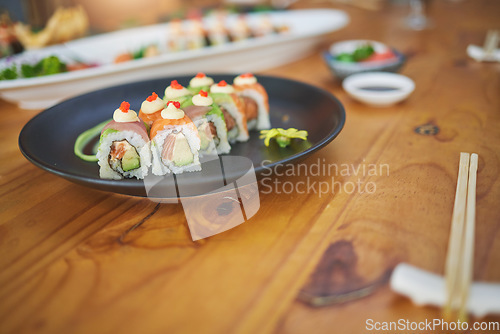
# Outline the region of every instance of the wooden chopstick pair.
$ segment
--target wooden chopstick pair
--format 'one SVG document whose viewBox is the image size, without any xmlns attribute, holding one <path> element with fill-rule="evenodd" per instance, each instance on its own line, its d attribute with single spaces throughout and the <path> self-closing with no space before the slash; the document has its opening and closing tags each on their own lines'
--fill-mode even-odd
<svg viewBox="0 0 500 334">
<path fill-rule="evenodd" d="M 453 214 L 445 270 L 446 292 L 446 303 L 444 307 L 444 313 L 447 318 L 457 318 L 466 322 L 467 316 L 467 304 L 469 295 L 469 291 L 473 278 L 474 233 L 475 225 L 476 178 L 478 165 L 478 155 L 474 153 L 472 154 L 461 152 L 460 158 L 459 170 Z"/>
</svg>

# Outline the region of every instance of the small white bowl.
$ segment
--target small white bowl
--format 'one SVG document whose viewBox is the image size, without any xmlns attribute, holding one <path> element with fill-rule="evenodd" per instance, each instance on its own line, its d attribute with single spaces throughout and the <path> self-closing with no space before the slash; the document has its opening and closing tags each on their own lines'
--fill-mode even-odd
<svg viewBox="0 0 500 334">
<path fill-rule="evenodd" d="M 323 53 L 323 58 L 333 75 L 337 78 L 341 80 L 351 75 L 364 72 L 398 72 L 405 63 L 407 58 L 397 50 L 377 41 L 369 40 L 347 40 L 332 44 L 329 49 Z M 372 45 L 376 53 L 384 53 L 390 51 L 394 54 L 394 57 L 389 59 L 357 62 L 346 62 L 337 60 L 335 57 L 342 53 L 353 53 L 357 48 L 367 44 Z"/>
<path fill-rule="evenodd" d="M 342 85 L 344 89 L 350 96 L 359 101 L 373 106 L 382 107 L 389 106 L 402 101 L 408 97 L 412 93 L 415 88 L 415 83 L 409 78 L 399 74 L 383 72 L 372 72 L 368 73 L 361 73 L 352 75 L 348 77 L 343 81 Z"/>
</svg>

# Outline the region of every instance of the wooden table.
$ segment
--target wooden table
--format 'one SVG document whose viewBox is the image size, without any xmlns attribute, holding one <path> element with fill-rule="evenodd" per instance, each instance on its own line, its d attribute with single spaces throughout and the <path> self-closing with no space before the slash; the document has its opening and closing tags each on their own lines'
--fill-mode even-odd
<svg viewBox="0 0 500 334">
<path fill-rule="evenodd" d="M 364 333 L 367 319 L 381 322 L 402 319 L 417 321 L 442 317 L 439 309 L 428 307 L 416 307 L 407 299 L 392 292 L 386 283 L 392 268 L 399 262 L 406 262 L 435 273 L 443 274 L 457 177 L 459 152 L 477 152 L 479 156 L 477 195 L 477 223 L 474 271 L 475 280 L 500 281 L 500 179 L 500 64 L 475 63 L 464 53 L 469 43 L 482 44 L 487 30 L 499 27 L 500 1 L 434 1 L 429 9 L 435 28 L 419 32 L 407 30 L 401 25 L 408 8 L 393 4 L 378 12 L 338 5 L 353 19 L 348 27 L 333 34 L 314 55 L 293 64 L 270 70 L 264 73 L 301 80 L 326 89 L 339 98 L 346 108 L 347 122 L 338 138 L 305 161 L 306 165 L 350 164 L 354 167 L 388 165 L 387 171 L 342 174 L 272 177 L 280 182 L 317 181 L 371 184 L 370 193 L 342 189 L 327 193 L 265 193 L 261 180 L 260 211 L 247 222 L 227 232 L 196 242 L 191 240 L 182 207 L 98 191 L 74 184 L 39 169 L 22 157 L 17 145 L 18 134 L 23 126 L 38 111 L 26 111 L 6 102 L 0 102 L 0 136 L 2 162 L 0 172 L 0 333 Z M 377 110 L 351 100 L 332 77 L 322 61 L 320 53 L 333 40 L 364 38 L 382 41 L 399 49 L 409 56 L 402 73 L 416 81 L 416 90 L 405 103 Z M 313 296 L 329 295 L 340 298 L 369 286 L 367 297 L 323 307 L 312 307 Z M 436 134 L 418 134 L 414 129 L 424 125 Z"/>
</svg>

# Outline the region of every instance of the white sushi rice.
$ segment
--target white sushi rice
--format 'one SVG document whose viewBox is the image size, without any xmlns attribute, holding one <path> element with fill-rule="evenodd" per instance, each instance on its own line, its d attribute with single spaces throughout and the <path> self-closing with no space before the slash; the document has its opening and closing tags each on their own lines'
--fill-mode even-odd
<svg viewBox="0 0 500 334">
<path fill-rule="evenodd" d="M 255 129 L 259 130 L 270 129 L 271 125 L 268 111 L 265 102 L 264 98 L 257 90 L 248 88 L 238 92 L 238 95 L 248 97 L 253 99 L 257 103 L 258 109 L 258 114 L 256 122 L 248 122 L 248 129 L 251 130 Z"/>
<path fill-rule="evenodd" d="M 236 137 L 238 136 L 239 130 L 237 127 L 238 126 L 234 126 L 229 132 L 228 130 L 227 136 L 230 143 L 232 144 L 236 142 Z"/>
<path fill-rule="evenodd" d="M 165 130 L 159 131 L 153 140 L 151 146 L 152 158 L 152 170 L 153 174 L 161 176 L 170 173 L 179 174 L 185 172 L 201 171 L 201 167 L 199 159 L 200 139 L 197 133 L 193 133 L 187 125 L 172 127 L 174 126 L 168 126 Z M 184 166 L 177 166 L 171 161 L 166 160 L 162 158 L 163 145 L 167 136 L 172 133 L 177 133 L 181 132 L 186 138 L 194 158 L 193 162 L 191 164 Z"/>
<path fill-rule="evenodd" d="M 199 154 L 200 158 L 205 156 L 206 155 L 211 155 L 215 153 L 216 153 L 216 141 L 215 139 L 209 140 L 206 136 L 207 127 L 209 127 L 208 121 L 205 119 L 201 119 L 197 122 L 194 122 L 198 129 L 198 133 L 199 133 L 202 145 L 200 149 Z M 204 140 L 208 141 L 208 145 L 204 148 L 203 147 L 203 142 Z M 202 140 L 202 137 L 206 137 L 204 138 Z"/>
<path fill-rule="evenodd" d="M 228 132 L 228 138 L 231 143 L 233 143 L 236 141 L 244 142 L 248 141 L 249 137 L 248 131 L 245 131 L 245 126 L 242 114 L 238 110 L 236 105 L 231 98 L 229 101 L 225 99 L 216 101 L 216 102 L 221 108 L 225 108 L 230 115 L 234 118 L 236 122 L 236 126 L 232 130 Z"/>
<path fill-rule="evenodd" d="M 204 124 L 208 122 L 212 122 L 216 128 L 217 136 L 219 140 L 216 144 L 216 148 L 217 154 L 221 154 L 230 153 L 231 147 L 228 141 L 227 135 L 227 130 L 225 122 L 222 118 L 217 116 L 218 115 L 210 114 L 205 116 L 198 118 L 193 121 L 195 125 L 198 129 Z M 212 146 L 210 144 L 208 149 L 204 151 L 200 151 L 200 156 L 204 153 L 211 154 Z"/>
<path fill-rule="evenodd" d="M 256 129 L 257 125 L 257 122 L 258 118 L 254 119 L 253 119 L 247 122 L 247 126 L 249 130 L 251 130 Z"/>
<path fill-rule="evenodd" d="M 228 141 L 226 124 L 224 120 L 216 115 L 207 115 L 207 120 L 215 125 L 216 130 L 219 141 L 216 148 L 218 154 L 226 154 L 230 152 L 231 148 L 231 147 Z"/>
<path fill-rule="evenodd" d="M 101 140 L 96 156 L 98 159 L 98 163 L 100 167 L 100 178 L 109 179 L 114 179 L 118 180 L 124 178 L 134 178 L 142 179 L 148 175 L 149 168 L 151 165 L 151 158 L 150 141 L 146 142 L 141 135 L 133 131 L 119 131 L 117 132 L 109 133 L 103 138 Z M 126 139 L 129 143 L 129 144 L 135 147 L 140 157 L 140 167 L 126 172 L 121 169 L 121 166 L 118 167 L 118 172 L 112 169 L 109 163 L 109 157 L 111 146 L 114 141 L 121 141 Z"/>
</svg>

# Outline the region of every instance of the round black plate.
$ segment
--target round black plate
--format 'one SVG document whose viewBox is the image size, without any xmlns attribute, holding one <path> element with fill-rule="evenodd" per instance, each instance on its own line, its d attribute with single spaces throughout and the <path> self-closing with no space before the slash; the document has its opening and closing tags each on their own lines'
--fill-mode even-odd
<svg viewBox="0 0 500 334">
<path fill-rule="evenodd" d="M 154 91 L 163 96 L 164 89 L 176 78 L 182 85 L 187 85 L 192 75 L 188 75 L 132 83 L 96 91 L 67 100 L 42 112 L 29 121 L 22 130 L 19 137 L 19 146 L 21 151 L 28 160 L 43 169 L 77 183 L 102 190 L 136 196 L 146 196 L 143 181 L 134 179 L 120 180 L 99 179 L 98 163 L 83 161 L 74 155 L 73 150 L 75 141 L 79 134 L 103 121 L 112 117 L 112 113 L 123 100 L 131 103 L 131 109 L 138 111 L 143 100 Z M 293 128 L 309 131 L 308 141 L 295 140 L 288 148 L 281 148 L 272 140 L 270 146 L 266 148 L 257 131 L 252 132 L 249 142 L 232 144 L 231 156 L 242 156 L 250 159 L 257 174 L 279 164 L 290 163 L 304 158 L 313 152 L 325 146 L 339 134 L 345 122 L 345 112 L 343 106 L 336 98 L 326 91 L 304 83 L 276 77 L 258 76 L 258 81 L 268 90 L 272 127 Z M 232 82 L 235 75 L 210 75 L 217 82 L 221 80 Z M 193 187 L 202 186 L 203 178 L 196 177 L 196 173 L 192 173 Z"/>
</svg>

